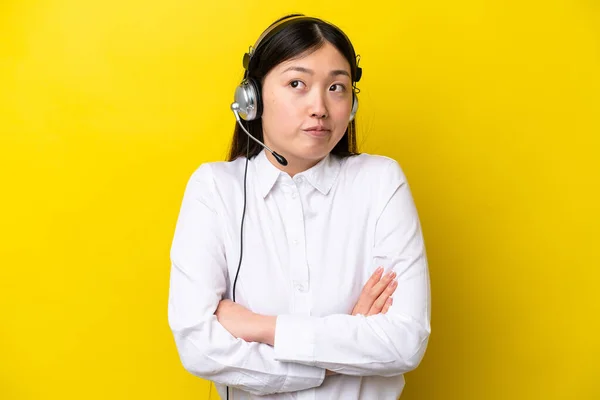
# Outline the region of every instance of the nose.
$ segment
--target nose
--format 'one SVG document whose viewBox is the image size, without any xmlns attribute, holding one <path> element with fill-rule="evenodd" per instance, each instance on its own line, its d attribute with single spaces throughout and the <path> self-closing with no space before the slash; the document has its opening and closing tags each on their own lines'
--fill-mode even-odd
<svg viewBox="0 0 600 400">
<path fill-rule="evenodd" d="M 318 92 L 310 99 L 310 105 L 309 109 L 311 117 L 320 119 L 327 118 L 328 114 L 326 102 L 322 93 Z"/>
</svg>

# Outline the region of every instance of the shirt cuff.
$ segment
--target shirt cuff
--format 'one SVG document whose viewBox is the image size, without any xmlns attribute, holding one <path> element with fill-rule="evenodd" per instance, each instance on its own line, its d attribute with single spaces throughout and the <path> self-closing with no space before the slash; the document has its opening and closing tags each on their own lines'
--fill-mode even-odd
<svg viewBox="0 0 600 400">
<path fill-rule="evenodd" d="M 281 392 L 293 392 L 318 387 L 322 384 L 325 378 L 326 372 L 325 368 L 320 368 L 293 363 L 289 363 L 288 373 L 280 391 Z"/>
<path fill-rule="evenodd" d="M 297 315 L 279 315 L 276 320 L 276 324 L 274 340 L 274 357 L 276 361 L 295 362 L 302 362 L 308 365 L 314 365 L 314 360 L 316 341 L 316 322 L 314 317 Z"/>
</svg>

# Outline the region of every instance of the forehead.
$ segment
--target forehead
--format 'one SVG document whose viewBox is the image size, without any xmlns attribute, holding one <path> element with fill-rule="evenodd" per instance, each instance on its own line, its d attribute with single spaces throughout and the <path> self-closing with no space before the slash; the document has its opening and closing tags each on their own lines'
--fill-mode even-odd
<svg viewBox="0 0 600 400">
<path fill-rule="evenodd" d="M 284 61 L 276 66 L 276 70 L 283 71 L 291 66 L 306 66 L 316 71 L 324 71 L 328 72 L 332 69 L 343 69 L 350 72 L 350 65 L 348 61 L 338 49 L 330 43 L 326 41 L 323 45 L 318 48 L 309 50 L 291 59 Z"/>
</svg>

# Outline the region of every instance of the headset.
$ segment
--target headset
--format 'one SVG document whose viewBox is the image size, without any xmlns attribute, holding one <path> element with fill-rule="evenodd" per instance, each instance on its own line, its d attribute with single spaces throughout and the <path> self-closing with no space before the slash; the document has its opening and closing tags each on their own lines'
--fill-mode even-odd
<svg viewBox="0 0 600 400">
<path fill-rule="evenodd" d="M 303 14 L 291 14 L 274 23 L 264 31 L 255 43 L 243 57 L 244 77 L 240 85 L 235 89 L 234 98 L 231 108 L 241 129 L 247 134 L 247 149 L 244 176 L 244 197 L 242 217 L 240 229 L 240 257 L 234 281 L 232 293 L 233 301 L 235 302 L 236 285 L 242 260 L 243 248 L 243 230 L 246 207 L 246 183 L 249 154 L 249 140 L 253 140 L 270 152 L 279 163 L 284 166 L 288 164 L 287 159 L 270 149 L 267 145 L 250 134 L 240 119 L 250 122 L 261 118 L 263 109 L 260 83 L 250 75 L 250 62 L 262 43 L 266 42 L 287 26 L 302 21 L 314 21 L 335 26 L 330 23 L 314 17 L 308 17 Z M 362 75 L 362 68 L 357 65 L 361 56 L 356 56 L 350 71 L 354 71 L 352 92 L 353 96 L 352 108 L 348 123 L 354 119 L 358 108 L 357 90 L 354 85 L 359 81 Z M 348 37 L 344 35 L 354 54 L 354 48 Z M 229 400 L 229 389 L 227 385 L 227 400 Z M 344 33 L 338 28 L 340 32 Z"/>
</svg>

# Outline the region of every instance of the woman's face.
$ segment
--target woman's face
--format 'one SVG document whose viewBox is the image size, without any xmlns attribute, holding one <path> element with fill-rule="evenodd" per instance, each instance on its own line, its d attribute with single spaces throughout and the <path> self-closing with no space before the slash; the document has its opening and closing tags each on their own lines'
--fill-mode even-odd
<svg viewBox="0 0 600 400">
<path fill-rule="evenodd" d="M 323 46 L 309 54 L 283 62 L 272 69 L 265 77 L 262 90 L 263 104 L 262 124 L 265 143 L 273 150 L 285 157 L 289 163 L 287 170 L 294 173 L 302 171 L 314 165 L 331 151 L 343 136 L 347 128 L 352 104 L 352 82 L 350 76 L 350 65 L 341 53 L 328 41 Z"/>
</svg>

